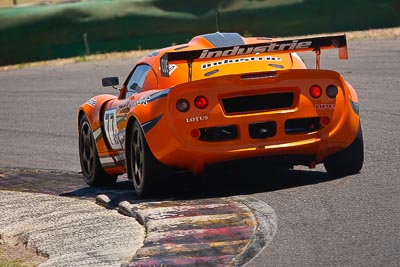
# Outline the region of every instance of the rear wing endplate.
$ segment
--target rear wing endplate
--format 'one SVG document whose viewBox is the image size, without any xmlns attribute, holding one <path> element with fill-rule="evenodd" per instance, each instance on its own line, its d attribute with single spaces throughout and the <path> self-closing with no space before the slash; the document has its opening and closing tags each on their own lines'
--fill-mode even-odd
<svg viewBox="0 0 400 267">
<path fill-rule="evenodd" d="M 160 57 L 160 63 L 161 75 L 165 77 L 169 77 L 169 62 L 173 61 L 186 60 L 188 63 L 189 70 L 191 71 L 191 65 L 194 60 L 201 59 L 209 59 L 241 55 L 247 55 L 263 53 L 287 53 L 312 51 L 316 53 L 316 68 L 319 69 L 319 57 L 321 50 L 338 48 L 339 54 L 339 59 L 348 59 L 346 35 L 337 35 L 335 36 L 327 36 L 311 38 L 295 39 L 272 42 L 266 42 L 254 44 L 232 46 L 207 49 L 172 52 L 167 52 Z"/>
</svg>

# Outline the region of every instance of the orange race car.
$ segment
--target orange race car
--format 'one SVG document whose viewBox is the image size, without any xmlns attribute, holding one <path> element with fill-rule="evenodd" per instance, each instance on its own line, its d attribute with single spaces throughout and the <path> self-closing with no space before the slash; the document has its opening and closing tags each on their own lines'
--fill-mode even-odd
<svg viewBox="0 0 400 267">
<path fill-rule="evenodd" d="M 137 194 L 141 196 L 154 192 L 160 179 L 165 179 L 172 171 L 185 170 L 197 175 L 202 174 L 207 166 L 242 159 L 263 158 L 285 162 L 288 166 L 301 165 L 313 167 L 322 162 L 328 173 L 338 177 L 359 172 L 362 168 L 364 156 L 363 139 L 360 121 L 358 98 L 355 90 L 338 72 L 319 69 L 320 50 L 337 48 L 341 59 L 347 59 L 347 47 L 345 35 L 287 40 L 279 40 L 268 38 L 246 38 L 236 33 L 222 33 L 218 32 L 194 37 L 189 43 L 161 49 L 146 56 L 138 61 L 120 89 L 119 96 L 107 95 L 95 96 L 80 106 L 78 115 L 80 160 L 84 179 L 91 186 L 114 184 L 118 176 L 126 172 L 133 183 Z M 316 52 L 316 69 L 308 69 L 296 52 Z M 102 79 L 103 86 L 115 86 L 119 84 L 117 76 Z"/>
</svg>

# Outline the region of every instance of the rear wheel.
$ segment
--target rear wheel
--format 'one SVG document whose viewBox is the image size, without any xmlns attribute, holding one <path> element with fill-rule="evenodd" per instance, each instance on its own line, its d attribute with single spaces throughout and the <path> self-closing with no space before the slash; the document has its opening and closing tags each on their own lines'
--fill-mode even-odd
<svg viewBox="0 0 400 267">
<path fill-rule="evenodd" d="M 168 175 L 167 168 L 156 159 L 150 150 L 144 136 L 143 131 L 139 123 L 135 121 L 130 134 L 127 151 L 128 151 L 128 174 L 130 178 L 132 178 L 135 189 L 137 194 L 142 197 L 149 196 L 157 192 L 157 187 L 160 186 L 159 182 Z"/>
<path fill-rule="evenodd" d="M 342 177 L 344 176 L 358 173 L 361 169 L 363 165 L 364 159 L 364 155 L 363 136 L 362 132 L 361 123 L 359 125 L 358 132 L 355 139 L 351 145 L 345 149 L 334 154 L 325 159 L 324 164 L 326 170 L 330 174 L 336 177 Z"/>
<path fill-rule="evenodd" d="M 79 136 L 79 148 L 80 162 L 83 176 L 86 183 L 91 186 L 99 186 L 114 185 L 117 179 L 117 176 L 112 176 L 106 173 L 103 169 L 100 162 L 98 155 L 96 146 L 95 141 L 91 127 L 88 120 L 85 115 L 80 119 Z"/>
</svg>

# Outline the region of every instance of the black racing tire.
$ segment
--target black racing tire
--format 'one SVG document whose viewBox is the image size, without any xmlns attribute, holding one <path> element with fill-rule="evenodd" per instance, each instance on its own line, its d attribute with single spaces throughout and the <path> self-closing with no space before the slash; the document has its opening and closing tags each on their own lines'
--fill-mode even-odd
<svg viewBox="0 0 400 267">
<path fill-rule="evenodd" d="M 331 175 L 335 177 L 342 177 L 354 174 L 359 173 L 362 168 L 364 160 L 364 150 L 363 137 L 361 125 L 360 121 L 357 134 L 355 139 L 350 146 L 328 157 L 324 161 L 324 165 L 327 172 Z"/>
<path fill-rule="evenodd" d="M 81 168 L 84 180 L 90 186 L 96 187 L 99 186 L 109 186 L 114 185 L 117 179 L 117 176 L 112 176 L 106 173 L 103 169 L 100 162 L 95 142 L 94 135 L 87 117 L 83 115 L 79 123 L 79 151 Z"/>
<path fill-rule="evenodd" d="M 154 156 L 150 150 L 144 135 L 142 128 L 136 120 L 129 134 L 129 140 L 127 144 L 128 175 L 132 180 L 136 192 L 139 197 L 147 197 L 158 193 L 158 188 L 160 188 L 160 183 L 168 176 L 167 167 L 160 163 Z"/>
</svg>

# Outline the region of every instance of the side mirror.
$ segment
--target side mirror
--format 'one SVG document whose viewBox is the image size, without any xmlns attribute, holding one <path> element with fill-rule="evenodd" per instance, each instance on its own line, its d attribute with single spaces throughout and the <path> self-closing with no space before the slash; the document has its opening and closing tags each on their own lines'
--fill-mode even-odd
<svg viewBox="0 0 400 267">
<path fill-rule="evenodd" d="M 105 87 L 110 86 L 114 87 L 118 85 L 119 85 L 119 81 L 118 77 L 106 77 L 102 78 L 102 86 Z"/>
</svg>

